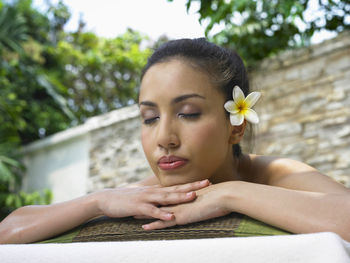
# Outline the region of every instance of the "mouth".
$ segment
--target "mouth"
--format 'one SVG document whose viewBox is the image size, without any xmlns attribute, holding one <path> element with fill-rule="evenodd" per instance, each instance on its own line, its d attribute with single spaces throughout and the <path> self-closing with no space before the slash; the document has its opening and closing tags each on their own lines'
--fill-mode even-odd
<svg viewBox="0 0 350 263">
<path fill-rule="evenodd" d="M 158 162 L 158 167 L 163 170 L 171 170 L 180 168 L 186 165 L 188 161 L 189 160 L 176 156 L 164 156 L 160 158 Z"/>
</svg>

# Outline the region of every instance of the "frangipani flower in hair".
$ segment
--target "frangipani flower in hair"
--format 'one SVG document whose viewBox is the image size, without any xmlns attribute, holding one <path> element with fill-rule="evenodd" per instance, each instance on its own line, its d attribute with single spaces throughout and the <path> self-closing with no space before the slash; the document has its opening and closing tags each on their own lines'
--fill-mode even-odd
<svg viewBox="0 0 350 263">
<path fill-rule="evenodd" d="M 254 92 L 250 93 L 246 98 L 243 92 L 239 86 L 235 86 L 233 90 L 233 100 L 228 101 L 224 104 L 224 108 L 230 113 L 230 121 L 233 126 L 238 126 L 242 124 L 245 119 L 254 124 L 258 124 L 259 120 L 257 113 L 251 109 L 255 104 L 262 94 L 259 92 Z"/>
</svg>

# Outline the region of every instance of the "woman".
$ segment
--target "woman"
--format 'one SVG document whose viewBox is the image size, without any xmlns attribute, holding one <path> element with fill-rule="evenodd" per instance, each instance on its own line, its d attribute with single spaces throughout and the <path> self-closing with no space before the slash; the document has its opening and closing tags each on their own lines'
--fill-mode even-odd
<svg viewBox="0 0 350 263">
<path fill-rule="evenodd" d="M 259 99 L 259 93 L 249 94 L 248 81 L 242 60 L 234 52 L 221 48 L 202 39 L 169 41 L 161 47 L 150 57 L 142 75 L 139 103 L 142 122 L 141 134 L 143 148 L 154 175 L 129 188 L 106 189 L 68 202 L 46 206 L 28 206 L 16 210 L 0 223 L 0 243 L 25 243 L 45 239 L 68 230 L 97 216 L 123 217 L 132 216 L 137 218 L 154 217 L 155 222 L 142 226 L 146 230 L 157 229 L 204 220 L 225 215 L 231 212 L 241 213 L 294 233 L 304 233 L 326 231 L 335 232 L 345 239 L 350 241 L 350 191 L 308 165 L 293 160 L 242 153 L 239 144 L 242 139 L 248 121 L 258 123 L 258 116 L 250 107 Z"/>
</svg>

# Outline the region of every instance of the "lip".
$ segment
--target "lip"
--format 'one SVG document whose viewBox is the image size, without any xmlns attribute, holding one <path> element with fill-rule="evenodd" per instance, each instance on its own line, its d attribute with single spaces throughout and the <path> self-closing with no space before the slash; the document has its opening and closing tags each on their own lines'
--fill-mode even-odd
<svg viewBox="0 0 350 263">
<path fill-rule="evenodd" d="M 158 165 L 160 169 L 165 170 L 171 170 L 180 168 L 187 164 L 188 160 L 177 156 L 162 156 L 158 161 Z"/>
</svg>

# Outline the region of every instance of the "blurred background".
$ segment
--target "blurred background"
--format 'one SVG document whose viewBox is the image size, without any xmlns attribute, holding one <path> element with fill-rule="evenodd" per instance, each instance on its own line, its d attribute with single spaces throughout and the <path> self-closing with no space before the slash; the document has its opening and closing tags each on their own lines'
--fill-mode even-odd
<svg viewBox="0 0 350 263">
<path fill-rule="evenodd" d="M 165 0 L 139 1 L 135 0 L 99 1 L 0 0 L 0 219 L 16 208 L 27 204 L 42 204 L 66 200 L 101 188 L 119 186 L 142 178 L 150 174 L 139 140 L 138 132 L 139 124 L 137 107 L 135 103 L 140 81 L 140 72 L 152 50 L 169 39 L 188 37 L 207 37 L 210 41 L 235 50 L 242 56 L 250 74 L 252 89 L 263 92 L 263 100 L 256 106 L 263 122 L 254 131 L 254 148 L 246 142 L 246 150 L 262 154 L 280 155 L 305 161 L 349 187 L 350 164 L 350 0 L 312 0 L 281 1 L 243 0 Z"/>
</svg>

